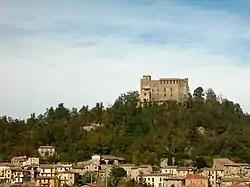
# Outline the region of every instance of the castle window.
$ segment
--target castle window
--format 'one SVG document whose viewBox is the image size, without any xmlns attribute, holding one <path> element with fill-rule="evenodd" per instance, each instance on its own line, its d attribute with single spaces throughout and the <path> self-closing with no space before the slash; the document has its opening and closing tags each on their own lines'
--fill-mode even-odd
<svg viewBox="0 0 250 187">
<path fill-rule="evenodd" d="M 157 89 L 157 92 L 159 92 L 159 89 Z"/>
<path fill-rule="evenodd" d="M 171 98 L 173 95 L 174 94 L 171 94 Z"/>
<path fill-rule="evenodd" d="M 171 93 L 173 91 L 171 87 L 170 89 Z"/>
<path fill-rule="evenodd" d="M 144 97 L 145 96 L 148 94 L 144 93 Z"/>
<path fill-rule="evenodd" d="M 166 88 L 164 88 L 164 92 L 166 92 Z"/>
<path fill-rule="evenodd" d="M 164 97 L 166 97 L 166 94 L 164 94 Z"/>
</svg>

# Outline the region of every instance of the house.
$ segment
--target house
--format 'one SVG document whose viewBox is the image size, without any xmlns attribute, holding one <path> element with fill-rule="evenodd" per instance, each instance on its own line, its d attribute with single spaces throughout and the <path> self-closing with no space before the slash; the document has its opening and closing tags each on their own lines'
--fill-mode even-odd
<svg viewBox="0 0 250 187">
<path fill-rule="evenodd" d="M 22 166 L 39 165 L 39 158 L 37 157 L 29 157 L 23 162 Z"/>
<path fill-rule="evenodd" d="M 142 174 L 142 176 L 141 177 L 143 182 L 149 185 L 151 185 L 155 187 L 164 187 L 164 179 L 165 179 L 170 175 L 163 173 L 150 173 L 148 174 Z M 138 182 L 141 179 L 137 179 Z"/>
<path fill-rule="evenodd" d="M 229 186 L 236 185 L 238 186 L 245 185 L 249 186 L 250 182 L 250 179 L 248 178 L 232 177 L 228 178 L 223 178 L 221 181 L 220 186 L 226 187 Z"/>
<path fill-rule="evenodd" d="M 186 177 L 188 173 L 189 174 L 193 174 L 196 169 L 197 168 L 191 167 L 178 167 L 177 170 L 176 176 L 181 177 Z"/>
<path fill-rule="evenodd" d="M 26 162 L 28 158 L 25 156 L 27 155 L 23 156 L 14 157 L 11 159 L 11 163 L 16 166 L 23 166 L 24 162 Z"/>
<path fill-rule="evenodd" d="M 55 165 L 55 167 L 57 170 L 57 172 L 65 172 L 73 169 L 72 164 L 66 163 L 57 163 L 59 164 Z"/>
<path fill-rule="evenodd" d="M 50 157 L 54 156 L 56 152 L 55 153 L 55 148 L 52 146 L 40 146 L 38 149 L 38 153 L 39 153 L 41 157 Z"/>
<path fill-rule="evenodd" d="M 30 171 L 18 168 L 13 168 L 11 169 L 12 173 L 12 177 L 11 182 L 13 184 L 20 185 L 18 184 L 23 184 L 25 182 L 30 181 Z"/>
<path fill-rule="evenodd" d="M 41 176 L 39 176 L 36 180 L 35 186 L 40 187 L 55 187 L 59 186 L 58 183 L 59 185 L 59 180 L 53 177 Z"/>
<path fill-rule="evenodd" d="M 183 177 L 167 176 L 169 177 L 164 178 L 163 186 L 166 187 L 184 187 L 185 183 L 185 178 Z"/>
<path fill-rule="evenodd" d="M 161 173 L 165 173 L 173 176 L 177 176 L 178 172 L 177 171 L 178 166 L 166 166 L 161 168 Z"/>
<path fill-rule="evenodd" d="M 120 164 L 122 165 L 118 165 L 125 170 L 127 174 L 127 176 L 129 179 L 133 179 L 131 178 L 132 174 L 131 176 L 132 168 L 135 168 L 135 165 L 133 164 Z"/>
<path fill-rule="evenodd" d="M 227 158 L 215 158 L 213 161 L 213 168 L 224 170 L 224 176 L 232 177 L 236 177 L 238 176 L 242 177 L 250 174 L 250 165 L 246 163 L 236 163 L 231 160 Z"/>
<path fill-rule="evenodd" d="M 218 184 L 220 184 L 220 181 L 224 175 L 224 170 L 222 169 L 208 168 L 204 168 L 201 174 L 203 176 L 209 179 L 209 184 L 213 187 L 217 185 Z"/>
<path fill-rule="evenodd" d="M 59 173 L 59 177 L 60 183 L 63 187 L 63 185 L 72 186 L 75 184 L 75 173 L 71 171 L 66 171 Z"/>
<path fill-rule="evenodd" d="M 213 168 L 220 169 L 224 169 L 225 164 L 226 165 L 234 164 L 236 163 L 231 160 L 227 158 L 214 158 L 213 161 Z"/>
<path fill-rule="evenodd" d="M 201 176 L 202 175 L 192 173 L 192 174 L 191 173 L 187 174 L 187 175 L 185 179 L 185 186 L 188 187 L 208 187 L 209 185 L 208 178 Z"/>
<path fill-rule="evenodd" d="M 245 168 L 249 167 L 249 164 L 245 163 L 236 163 L 232 164 L 224 164 L 224 175 L 226 176 L 235 177 L 239 176 L 241 177 L 247 174 L 249 170 L 247 171 Z"/>
<path fill-rule="evenodd" d="M 93 155 L 91 160 L 93 164 L 98 165 L 115 165 L 113 164 L 117 165 L 122 163 L 125 159 L 122 157 L 115 156 L 109 155 Z"/>
<path fill-rule="evenodd" d="M 129 177 L 130 175 L 130 179 L 133 179 L 138 181 L 138 179 L 141 175 L 145 174 L 149 174 L 153 172 L 153 169 L 151 165 L 142 165 L 138 166 L 135 166 L 131 167 L 130 173 L 129 171 L 127 174 Z"/>
<path fill-rule="evenodd" d="M 39 169 L 39 177 L 53 177 L 55 175 L 56 171 L 55 166 L 51 164 L 40 164 Z"/>
<path fill-rule="evenodd" d="M 0 171 L 0 182 L 7 183 L 11 183 L 12 176 L 12 172 L 10 168 L 6 168 L 6 169 Z"/>
</svg>

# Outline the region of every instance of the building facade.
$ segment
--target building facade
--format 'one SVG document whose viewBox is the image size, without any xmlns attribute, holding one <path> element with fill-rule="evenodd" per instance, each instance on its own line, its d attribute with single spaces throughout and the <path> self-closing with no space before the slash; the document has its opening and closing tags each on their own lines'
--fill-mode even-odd
<svg viewBox="0 0 250 187">
<path fill-rule="evenodd" d="M 40 146 L 38 149 L 38 153 L 39 153 L 41 157 L 51 157 L 55 155 L 56 154 L 55 149 L 55 147 L 51 146 Z"/>
<path fill-rule="evenodd" d="M 179 102 L 184 101 L 188 96 L 188 89 L 189 91 L 188 82 L 188 78 L 183 79 L 177 78 L 161 78 L 158 80 L 152 80 L 150 75 L 143 75 L 143 77 L 141 80 L 140 98 L 141 102 L 158 102 L 160 103 L 169 100 L 175 100 Z"/>
</svg>

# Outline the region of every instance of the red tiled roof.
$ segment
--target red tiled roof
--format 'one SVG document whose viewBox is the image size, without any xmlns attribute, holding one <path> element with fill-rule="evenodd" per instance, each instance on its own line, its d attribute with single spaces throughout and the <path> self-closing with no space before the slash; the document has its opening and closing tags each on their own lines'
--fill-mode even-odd
<svg viewBox="0 0 250 187">
<path fill-rule="evenodd" d="M 198 174 L 187 174 L 186 177 L 186 179 L 208 179 Z"/>
</svg>

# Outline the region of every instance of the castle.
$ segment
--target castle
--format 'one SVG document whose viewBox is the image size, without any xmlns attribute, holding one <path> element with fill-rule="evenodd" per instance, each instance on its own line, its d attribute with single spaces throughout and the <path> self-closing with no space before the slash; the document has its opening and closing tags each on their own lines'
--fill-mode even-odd
<svg viewBox="0 0 250 187">
<path fill-rule="evenodd" d="M 189 91 L 188 82 L 188 78 L 183 79 L 177 78 L 161 78 L 158 80 L 152 80 L 150 75 L 143 75 L 143 77 L 141 80 L 140 98 L 141 102 L 156 102 L 161 103 L 168 100 L 176 100 L 177 102 L 181 102 L 185 100 L 188 96 L 188 89 Z"/>
</svg>

